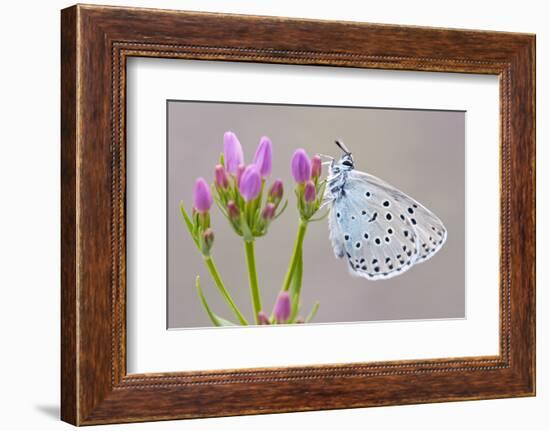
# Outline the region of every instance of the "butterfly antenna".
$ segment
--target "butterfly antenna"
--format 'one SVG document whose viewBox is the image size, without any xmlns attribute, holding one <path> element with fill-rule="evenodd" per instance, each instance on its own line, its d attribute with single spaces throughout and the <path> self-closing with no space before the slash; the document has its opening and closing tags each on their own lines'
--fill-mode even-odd
<svg viewBox="0 0 550 431">
<path fill-rule="evenodd" d="M 350 155 L 351 153 L 347 148 L 343 142 L 337 139 L 336 141 L 335 139 L 335 143 L 346 155 Z"/>
</svg>

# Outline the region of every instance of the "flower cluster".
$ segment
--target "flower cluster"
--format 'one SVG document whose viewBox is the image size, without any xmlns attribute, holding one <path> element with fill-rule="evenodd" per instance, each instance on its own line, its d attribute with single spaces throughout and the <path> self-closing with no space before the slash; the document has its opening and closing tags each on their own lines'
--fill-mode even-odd
<svg viewBox="0 0 550 431">
<path fill-rule="evenodd" d="M 262 324 L 301 323 L 310 321 L 314 316 L 318 308 L 317 302 L 305 321 L 297 315 L 301 308 L 300 299 L 302 285 L 303 263 L 303 242 L 309 222 L 321 219 L 322 217 L 315 219 L 311 218 L 316 214 L 322 204 L 325 189 L 326 181 L 320 179 L 322 172 L 322 165 L 320 155 L 315 155 L 310 159 L 305 150 L 300 148 L 295 151 L 291 160 L 291 173 L 296 183 L 295 192 L 297 199 L 297 208 L 300 215 L 300 221 L 292 255 L 282 288 L 276 300 L 271 317 L 269 317 L 262 311 L 259 315 L 257 320 Z"/>
<path fill-rule="evenodd" d="M 236 135 L 232 132 L 225 132 L 224 137 L 224 152 L 219 164 L 215 167 L 215 186 L 216 200 L 221 210 L 226 217 L 237 234 L 248 241 L 266 234 L 270 223 L 281 214 L 285 207 L 279 208 L 283 197 L 283 182 L 279 179 L 275 180 L 268 189 L 267 196 L 264 203 L 263 196 L 266 182 L 272 171 L 272 143 L 268 137 L 262 137 L 258 146 L 252 163 L 245 165 L 242 147 Z"/>
<path fill-rule="evenodd" d="M 214 170 L 214 181 L 211 187 L 203 177 L 196 180 L 193 191 L 193 210 L 190 218 L 182 203 L 180 209 L 184 220 L 193 240 L 198 248 L 218 290 L 241 325 L 249 325 L 248 321 L 232 298 L 221 277 L 211 255 L 214 239 L 214 232 L 211 226 L 210 211 L 214 201 L 233 229 L 243 240 L 248 273 L 254 322 L 261 325 L 288 324 L 310 322 L 319 307 L 317 302 L 305 320 L 299 317 L 303 267 L 303 245 L 308 223 L 314 221 L 313 216 L 321 206 L 326 182 L 321 180 L 321 158 L 317 155 L 310 159 L 303 149 L 298 149 L 291 159 L 291 171 L 296 183 L 297 207 L 300 217 L 297 235 L 286 275 L 270 316 L 263 310 L 258 272 L 256 267 L 254 242 L 256 238 L 266 235 L 271 222 L 285 210 L 287 203 L 282 204 L 284 191 L 282 182 L 279 178 L 266 187 L 266 183 L 272 172 L 272 141 L 266 137 L 261 138 L 252 162 L 246 166 L 242 147 L 236 135 L 229 131 L 224 134 L 223 153 Z M 211 321 L 218 327 L 236 324 L 219 316 L 211 309 L 197 277 L 196 285 L 199 298 Z"/>
<path fill-rule="evenodd" d="M 312 217 L 319 209 L 322 203 L 326 182 L 320 180 L 322 169 L 321 159 L 319 155 L 315 155 L 310 159 L 304 149 L 297 149 L 292 157 L 291 166 L 292 175 L 297 184 L 295 191 L 298 201 L 298 208 L 302 221 L 309 221 Z"/>
</svg>

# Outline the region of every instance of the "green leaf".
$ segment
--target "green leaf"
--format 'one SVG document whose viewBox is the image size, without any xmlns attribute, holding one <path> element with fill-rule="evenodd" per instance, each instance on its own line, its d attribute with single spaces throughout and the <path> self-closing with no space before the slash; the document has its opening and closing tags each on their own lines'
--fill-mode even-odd
<svg viewBox="0 0 550 431">
<path fill-rule="evenodd" d="M 288 204 L 288 199 L 286 199 L 283 205 L 280 210 L 276 213 L 273 219 L 274 220 L 278 218 L 284 211 L 287 208 Z"/>
<path fill-rule="evenodd" d="M 227 211 L 220 199 L 215 195 L 214 196 L 214 200 L 218 208 L 226 218 L 229 218 L 228 215 Z"/>
<path fill-rule="evenodd" d="M 216 326 L 235 326 L 237 325 L 215 314 L 211 309 L 207 302 L 204 294 L 200 285 L 200 278 L 198 275 L 196 278 L 196 286 L 200 301 L 207 314 L 212 322 Z"/>
<path fill-rule="evenodd" d="M 237 326 L 236 324 L 228 320 L 216 315 L 216 317 L 220 324 L 219 326 Z"/>
<path fill-rule="evenodd" d="M 180 210 L 187 228 L 196 246 L 200 249 L 200 245 L 198 241 L 194 232 L 195 232 L 195 228 L 193 223 L 191 219 L 185 209 L 183 202 L 180 202 Z"/>
<path fill-rule="evenodd" d="M 330 209 L 328 209 L 324 214 L 318 217 L 309 219 L 309 222 L 313 222 L 320 221 L 326 218 L 330 212 Z"/>
<path fill-rule="evenodd" d="M 320 304 L 317 300 L 309 314 L 305 320 L 305 323 L 309 323 L 315 316 L 319 308 Z"/>
</svg>

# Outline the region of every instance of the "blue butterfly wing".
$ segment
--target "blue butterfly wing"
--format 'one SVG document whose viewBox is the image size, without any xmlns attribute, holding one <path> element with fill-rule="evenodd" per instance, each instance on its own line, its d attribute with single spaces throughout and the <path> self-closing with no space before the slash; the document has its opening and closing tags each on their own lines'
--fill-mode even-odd
<svg viewBox="0 0 550 431">
<path fill-rule="evenodd" d="M 349 174 L 341 194 L 333 200 L 329 217 L 330 238 L 337 257 L 346 259 L 351 273 L 372 280 L 387 279 L 404 273 L 414 265 L 430 258 L 440 249 L 446 240 L 447 232 L 442 223 L 434 214 L 408 195 L 376 177 L 353 169 Z"/>
</svg>

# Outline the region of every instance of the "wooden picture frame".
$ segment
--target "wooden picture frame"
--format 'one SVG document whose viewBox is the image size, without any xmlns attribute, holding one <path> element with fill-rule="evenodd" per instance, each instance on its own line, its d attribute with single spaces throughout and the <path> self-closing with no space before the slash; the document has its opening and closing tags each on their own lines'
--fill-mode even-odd
<svg viewBox="0 0 550 431">
<path fill-rule="evenodd" d="M 61 99 L 62 231 L 61 420 L 80 425 L 360 407 L 525 396 L 535 395 L 535 35 L 523 34 L 232 15 L 79 5 L 62 10 L 61 31 Z M 360 68 L 469 73 L 498 75 L 500 84 L 501 211 L 500 230 L 500 352 L 499 356 L 446 358 L 439 359 L 217 371 L 135 374 L 126 373 L 125 154 L 125 64 L 133 56 L 309 65 L 325 65 Z"/>
</svg>

